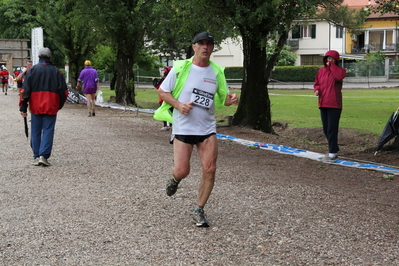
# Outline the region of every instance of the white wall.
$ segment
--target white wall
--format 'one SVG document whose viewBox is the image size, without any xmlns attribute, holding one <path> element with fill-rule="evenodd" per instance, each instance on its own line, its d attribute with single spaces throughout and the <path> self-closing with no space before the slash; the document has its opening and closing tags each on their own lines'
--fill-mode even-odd
<svg viewBox="0 0 399 266">
<path fill-rule="evenodd" d="M 329 50 L 335 50 L 342 54 L 344 53 L 344 47 L 345 47 L 344 43 L 345 33 L 343 34 L 343 38 L 336 38 L 336 27 L 331 25 L 324 21 L 317 22 L 309 22 L 309 24 L 316 24 L 316 38 L 312 39 L 313 38 L 305 39 L 299 39 L 299 49 L 291 51 L 298 55 L 297 60 L 295 65 L 301 65 L 300 56 L 303 55 L 321 55 L 325 54 Z"/>
<path fill-rule="evenodd" d="M 241 38 L 240 37 L 239 41 L 234 41 L 230 38 L 228 38 L 219 46 L 222 46 L 220 50 L 214 52 L 211 56 L 211 60 L 220 65 L 223 67 L 242 67 L 243 65 L 243 55 L 241 42 Z"/>
<path fill-rule="evenodd" d="M 340 54 L 344 54 L 344 42 L 345 34 L 343 34 L 343 38 L 336 38 L 336 28 L 324 21 L 320 21 L 316 22 L 307 22 L 310 24 L 316 24 L 316 38 L 303 39 L 299 39 L 299 49 L 291 51 L 298 55 L 297 60 L 295 65 L 301 65 L 301 55 L 323 55 L 329 50 L 337 50 Z M 232 67 L 234 66 L 243 67 L 243 55 L 241 38 L 237 41 L 233 41 L 230 37 L 221 44 L 221 49 L 212 54 L 211 59 L 216 63 L 224 67 Z"/>
<path fill-rule="evenodd" d="M 298 55 L 297 60 L 295 65 L 300 65 L 300 55 L 323 55 L 329 50 L 337 50 L 341 55 L 344 54 L 345 40 L 345 33 L 343 34 L 343 38 L 336 38 L 336 28 L 324 21 L 319 21 L 317 22 L 307 22 L 310 24 L 316 24 L 316 38 L 303 39 L 299 39 L 299 49 L 291 51 Z M 236 41 L 228 38 L 220 45 L 221 49 L 212 53 L 211 60 L 224 67 L 243 67 L 243 55 L 241 38 Z"/>
</svg>

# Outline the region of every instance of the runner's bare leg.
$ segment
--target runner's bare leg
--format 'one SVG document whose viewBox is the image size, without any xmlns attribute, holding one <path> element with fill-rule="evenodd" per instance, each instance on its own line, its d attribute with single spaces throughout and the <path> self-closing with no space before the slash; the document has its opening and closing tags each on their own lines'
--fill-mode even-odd
<svg viewBox="0 0 399 266">
<path fill-rule="evenodd" d="M 202 176 L 199 188 L 197 206 L 205 206 L 212 191 L 214 186 L 216 169 L 216 163 L 218 155 L 217 139 L 216 135 L 212 135 L 204 141 L 197 144 L 198 153 L 200 157 L 202 168 Z"/>
</svg>

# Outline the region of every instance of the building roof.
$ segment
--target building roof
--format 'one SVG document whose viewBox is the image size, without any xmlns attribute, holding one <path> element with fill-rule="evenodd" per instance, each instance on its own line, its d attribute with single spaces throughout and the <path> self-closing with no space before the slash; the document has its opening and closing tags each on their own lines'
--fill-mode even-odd
<svg viewBox="0 0 399 266">
<path fill-rule="evenodd" d="M 367 0 L 344 0 L 342 4 L 342 5 L 346 5 L 350 8 L 355 9 L 367 8 L 366 7 L 371 5 L 372 6 L 377 5 L 376 1 L 374 0 L 371 1 Z M 394 18 L 398 18 L 399 20 L 399 15 L 394 13 L 386 13 L 382 15 L 380 14 L 382 13 L 372 13 L 366 18 L 369 19 L 381 19 Z"/>
<path fill-rule="evenodd" d="M 357 8 L 355 7 L 362 8 L 363 8 L 371 4 L 374 5 L 376 4 L 375 1 L 361 0 L 344 0 L 342 4 L 343 5 L 347 5 L 352 8 Z"/>
</svg>

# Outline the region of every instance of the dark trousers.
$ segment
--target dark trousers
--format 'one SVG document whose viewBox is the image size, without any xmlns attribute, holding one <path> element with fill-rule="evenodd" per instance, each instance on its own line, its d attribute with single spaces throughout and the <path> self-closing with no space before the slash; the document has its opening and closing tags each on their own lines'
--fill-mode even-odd
<svg viewBox="0 0 399 266">
<path fill-rule="evenodd" d="M 329 149 L 329 153 L 336 153 L 339 151 L 338 142 L 338 134 L 339 122 L 342 110 L 343 109 L 333 108 L 320 108 L 321 118 L 323 126 L 323 130 L 328 142 Z"/>
</svg>

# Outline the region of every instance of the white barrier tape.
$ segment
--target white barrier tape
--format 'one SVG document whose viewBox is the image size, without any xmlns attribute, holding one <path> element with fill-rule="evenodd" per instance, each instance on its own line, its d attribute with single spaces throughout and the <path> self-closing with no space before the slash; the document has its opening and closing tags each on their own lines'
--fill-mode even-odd
<svg viewBox="0 0 399 266">
<path fill-rule="evenodd" d="M 117 109 L 127 111 L 138 111 L 140 112 L 153 114 L 156 111 L 153 109 L 145 109 L 129 107 L 125 107 L 115 103 L 111 103 L 107 102 L 99 103 L 96 102 L 96 106 L 104 107 L 106 108 Z"/>
<path fill-rule="evenodd" d="M 282 145 L 270 144 L 255 142 L 241 139 L 227 135 L 217 134 L 217 139 L 230 140 L 244 145 L 258 147 L 261 149 L 269 150 L 284 154 L 290 155 L 294 155 L 300 157 L 320 161 L 320 157 L 324 156 L 324 154 L 298 149 Z M 395 175 L 399 175 L 399 169 L 368 163 L 364 163 L 351 161 L 341 160 L 336 161 L 329 164 L 331 164 L 344 166 L 377 171 Z"/>
<path fill-rule="evenodd" d="M 270 144 L 257 142 L 241 139 L 239 138 L 221 134 L 217 134 L 218 139 L 226 140 L 230 140 L 238 143 L 243 145 L 250 146 L 259 147 L 260 149 L 269 150 L 283 154 L 292 155 L 304 158 L 320 161 L 320 157 L 324 156 L 324 154 L 309 151 L 300 149 L 293 148 L 288 146 L 274 144 Z M 350 167 L 362 169 L 372 170 L 395 175 L 399 175 L 399 169 L 379 165 L 370 163 L 366 163 L 351 161 L 342 160 L 338 160 L 329 164 L 331 164 Z M 144 109 L 127 107 L 121 106 L 115 103 L 103 102 L 105 103 L 96 103 L 97 106 L 103 107 L 123 110 L 136 111 L 153 114 L 156 111 L 153 109 Z"/>
</svg>

